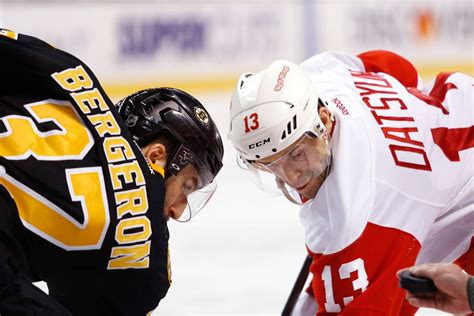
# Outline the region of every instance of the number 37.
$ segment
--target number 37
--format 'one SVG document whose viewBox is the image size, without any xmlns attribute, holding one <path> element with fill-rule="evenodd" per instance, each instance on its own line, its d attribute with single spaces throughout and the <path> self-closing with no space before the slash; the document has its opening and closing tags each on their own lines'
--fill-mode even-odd
<svg viewBox="0 0 474 316">
<path fill-rule="evenodd" d="M 31 231 L 52 243 L 66 250 L 100 249 L 109 224 L 109 213 L 103 173 L 101 167 L 71 168 L 64 170 L 71 201 L 80 203 L 84 219 L 82 223 L 71 217 L 70 212 L 62 209 L 47 198 L 22 183 L 7 173 L 4 167 L 0 165 L 0 185 L 4 186 L 15 200 L 21 220 L 25 226 Z M 23 160 L 33 157 L 39 161 L 51 161 L 80 160 L 87 154 L 94 144 L 94 140 L 70 102 L 50 99 L 25 105 L 24 106 L 31 116 L 10 115 L 0 118 L 8 131 L 0 133 L 0 156 L 10 160 Z M 59 128 L 44 132 L 40 131 L 36 122 L 54 122 Z"/>
</svg>

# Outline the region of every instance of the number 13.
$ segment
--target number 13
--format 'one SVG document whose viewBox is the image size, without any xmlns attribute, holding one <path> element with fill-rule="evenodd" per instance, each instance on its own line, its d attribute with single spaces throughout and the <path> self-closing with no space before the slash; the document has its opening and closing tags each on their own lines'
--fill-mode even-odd
<svg viewBox="0 0 474 316">
<path fill-rule="evenodd" d="M 253 130 L 255 130 L 259 128 L 258 114 L 257 113 L 253 113 L 248 116 L 244 116 L 245 133 L 247 133 Z M 251 125 L 249 125 L 249 118 L 251 121 Z"/>
<path fill-rule="evenodd" d="M 340 279 L 345 279 L 349 278 L 351 272 L 357 271 L 358 277 L 356 280 L 352 281 L 353 290 L 355 291 L 360 289 L 363 293 L 367 288 L 369 284 L 367 274 L 365 270 L 364 263 L 363 259 L 359 258 L 350 262 L 342 264 L 339 269 L 339 275 Z M 340 304 L 335 303 L 334 296 L 332 277 L 331 272 L 331 267 L 327 265 L 323 268 L 322 278 L 324 285 L 326 296 L 326 302 L 324 305 L 326 312 L 340 312 L 341 308 Z M 353 300 L 353 295 L 348 297 L 344 297 L 343 300 L 344 305 L 346 305 Z"/>
</svg>

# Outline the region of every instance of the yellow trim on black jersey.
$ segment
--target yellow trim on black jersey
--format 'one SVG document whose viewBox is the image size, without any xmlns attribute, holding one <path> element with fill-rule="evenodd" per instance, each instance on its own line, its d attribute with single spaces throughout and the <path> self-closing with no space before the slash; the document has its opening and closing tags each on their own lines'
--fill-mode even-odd
<svg viewBox="0 0 474 316">
<path fill-rule="evenodd" d="M 156 165 L 158 164 L 152 163 L 151 162 L 149 163 L 152 169 L 157 172 L 164 178 L 165 172 L 163 167 Z"/>
</svg>

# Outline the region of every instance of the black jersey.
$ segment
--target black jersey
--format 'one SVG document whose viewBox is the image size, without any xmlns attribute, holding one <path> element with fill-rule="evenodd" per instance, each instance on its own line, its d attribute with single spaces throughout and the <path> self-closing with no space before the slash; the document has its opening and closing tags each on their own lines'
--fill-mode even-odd
<svg viewBox="0 0 474 316">
<path fill-rule="evenodd" d="M 36 38 L 0 29 L 0 183 L 14 201 L 26 238 L 20 238 L 33 279 L 47 281 L 50 293 L 76 315 L 144 315 L 156 308 L 161 298 L 165 296 L 170 284 L 168 257 L 168 228 L 163 216 L 164 190 L 164 175 L 156 173 L 150 168 L 119 115 L 92 72 L 86 65 L 75 57 Z"/>
</svg>

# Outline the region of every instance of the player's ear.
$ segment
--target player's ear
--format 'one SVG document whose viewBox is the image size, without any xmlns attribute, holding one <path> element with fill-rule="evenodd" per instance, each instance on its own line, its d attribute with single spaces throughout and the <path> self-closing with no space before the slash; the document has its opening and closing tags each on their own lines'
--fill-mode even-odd
<svg viewBox="0 0 474 316">
<path fill-rule="evenodd" d="M 323 106 L 319 108 L 319 115 L 323 124 L 325 125 L 328 130 L 332 129 L 331 128 L 332 123 L 331 118 L 331 114 L 329 110 L 324 106 Z"/>
<path fill-rule="evenodd" d="M 167 150 L 165 145 L 159 142 L 152 142 L 152 143 L 148 145 L 144 148 L 142 150 L 144 154 L 148 161 L 159 166 L 163 168 L 165 168 L 167 161 Z"/>
</svg>

